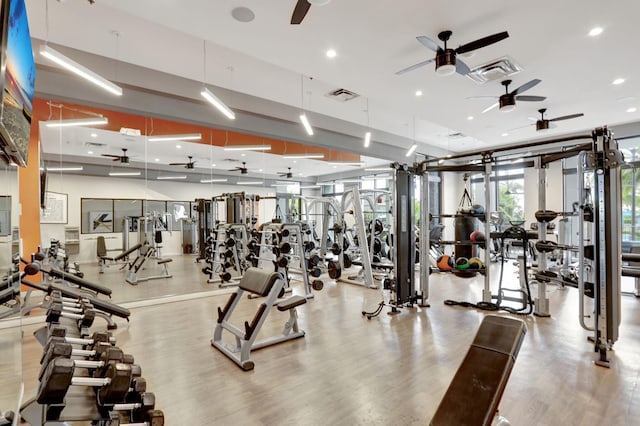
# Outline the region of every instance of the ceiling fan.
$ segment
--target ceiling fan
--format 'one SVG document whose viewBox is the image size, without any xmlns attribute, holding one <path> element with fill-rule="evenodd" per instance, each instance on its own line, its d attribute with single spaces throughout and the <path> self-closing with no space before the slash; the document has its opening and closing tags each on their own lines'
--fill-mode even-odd
<svg viewBox="0 0 640 426">
<path fill-rule="evenodd" d="M 332 0 L 297 0 L 296 4 L 293 11 L 290 24 L 297 25 L 301 23 L 310 9 L 311 5 L 322 6 L 327 4 Z"/>
<path fill-rule="evenodd" d="M 416 69 L 435 61 L 435 67 L 436 73 L 443 76 L 453 74 L 455 71 L 462 75 L 468 74 L 470 70 L 466 64 L 457 58 L 457 54 L 464 54 L 490 45 L 509 37 L 509 35 L 506 31 L 494 34 L 474 41 L 460 46 L 456 49 L 452 49 L 447 46 L 447 43 L 452 34 L 452 31 L 447 30 L 439 33 L 437 38 L 444 43 L 444 48 L 440 47 L 436 42 L 425 36 L 419 36 L 415 38 L 426 47 L 436 52 L 436 57 L 416 64 L 396 72 L 396 75 L 400 75 Z"/>
<path fill-rule="evenodd" d="M 192 161 L 193 157 L 192 156 L 188 156 L 189 161 L 186 163 L 169 163 L 170 166 L 183 166 L 187 169 L 193 169 L 196 162 L 197 161 Z"/>
<path fill-rule="evenodd" d="M 112 161 L 118 161 L 121 163 L 125 164 L 129 164 L 129 158 L 127 155 L 127 148 L 122 148 L 123 153 L 122 155 L 106 154 L 100 154 L 103 156 L 112 158 Z"/>
<path fill-rule="evenodd" d="M 293 177 L 293 172 L 292 174 L 291 169 L 292 168 L 288 167 L 288 171 L 286 172 L 278 173 L 278 176 L 283 177 L 287 177 L 285 178 L 289 179 Z"/>
<path fill-rule="evenodd" d="M 246 174 L 248 173 L 248 169 L 246 167 L 246 162 L 242 162 L 242 167 L 239 166 L 232 169 L 227 170 L 230 171 L 240 171 L 241 174 Z"/>
<path fill-rule="evenodd" d="M 567 120 L 577 118 L 584 116 L 584 113 L 579 113 L 573 114 L 552 118 L 545 118 L 544 114 L 547 112 L 546 108 L 542 108 L 537 111 L 541 114 L 540 119 L 536 119 L 532 117 L 528 118 L 536 121 L 536 131 L 540 131 L 555 127 L 554 122 L 563 120 Z"/>
<path fill-rule="evenodd" d="M 509 80 L 505 80 L 500 83 L 505 87 L 505 94 L 497 97 L 499 101 L 484 109 L 481 113 L 485 113 L 497 107 L 504 112 L 512 111 L 516 105 L 516 101 L 526 101 L 535 102 L 544 101 L 547 97 L 523 95 L 520 94 L 528 90 L 542 82 L 538 79 L 534 79 L 522 85 L 509 93 L 508 85 L 513 81 Z M 497 98 L 494 96 L 481 96 L 469 98 L 467 99 L 477 99 L 490 97 L 491 98 Z"/>
</svg>

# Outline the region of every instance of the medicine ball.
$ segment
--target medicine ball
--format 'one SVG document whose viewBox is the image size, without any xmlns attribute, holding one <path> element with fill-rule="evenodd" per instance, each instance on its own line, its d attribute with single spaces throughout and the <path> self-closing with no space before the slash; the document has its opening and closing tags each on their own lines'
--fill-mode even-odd
<svg viewBox="0 0 640 426">
<path fill-rule="evenodd" d="M 470 234 L 470 240 L 475 243 L 479 243 L 479 246 L 484 249 L 485 247 L 485 241 L 486 239 L 484 234 L 480 231 L 475 231 Z"/>
<path fill-rule="evenodd" d="M 468 269 L 470 265 L 469 266 L 469 261 L 467 258 L 463 257 L 460 257 L 456 259 L 455 264 L 456 268 L 460 270 Z"/>
<path fill-rule="evenodd" d="M 477 215 L 484 215 L 485 213 L 485 208 L 481 205 L 477 204 L 474 204 L 472 207 L 472 214 Z"/>
<path fill-rule="evenodd" d="M 482 269 L 483 267 L 483 263 L 478 257 L 474 257 L 470 259 L 469 258 L 468 264 L 469 262 L 469 269 Z"/>
<path fill-rule="evenodd" d="M 448 255 L 441 255 L 437 260 L 436 265 L 440 271 L 450 271 L 454 268 L 454 263 L 452 257 Z"/>
</svg>

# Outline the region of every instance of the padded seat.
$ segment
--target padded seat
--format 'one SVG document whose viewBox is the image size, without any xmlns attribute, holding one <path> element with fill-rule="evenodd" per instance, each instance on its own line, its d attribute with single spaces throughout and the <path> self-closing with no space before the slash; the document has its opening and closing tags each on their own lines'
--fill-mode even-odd
<svg viewBox="0 0 640 426">
<path fill-rule="evenodd" d="M 294 295 L 279 303 L 278 302 L 277 309 L 280 311 L 286 311 L 306 303 L 308 301 L 305 297 L 298 295 Z"/>
<path fill-rule="evenodd" d="M 172 260 L 171 258 L 166 258 L 164 259 L 159 260 L 158 259 L 157 264 L 165 264 L 173 261 Z"/>
<path fill-rule="evenodd" d="M 251 293 L 257 294 L 264 297 L 268 295 L 271 289 L 280 276 L 277 272 L 269 271 L 258 268 L 252 267 L 245 271 L 239 284 L 240 288 Z"/>
</svg>

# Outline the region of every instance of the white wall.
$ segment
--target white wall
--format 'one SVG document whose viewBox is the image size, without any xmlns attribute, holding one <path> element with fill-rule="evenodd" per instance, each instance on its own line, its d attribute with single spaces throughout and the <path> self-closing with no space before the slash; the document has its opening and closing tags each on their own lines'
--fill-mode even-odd
<svg viewBox="0 0 640 426">
<path fill-rule="evenodd" d="M 146 181 L 139 179 L 106 178 L 90 176 L 49 174 L 47 186 L 48 191 L 68 194 L 68 224 L 41 224 L 41 239 L 43 247 L 48 247 L 52 238 L 65 242 L 65 226 L 81 227 L 81 211 L 80 202 L 81 198 L 108 198 L 192 201 L 198 198 L 208 198 L 225 193 L 237 192 L 242 191 L 263 196 L 271 196 L 275 195 L 271 189 L 256 187 L 241 187 L 230 185 L 208 184 L 196 184 L 162 181 Z M 96 261 L 96 240 L 99 235 L 105 236 L 108 248 L 122 248 L 121 233 L 108 233 L 106 234 L 80 234 L 80 253 L 72 257 L 72 261 L 77 261 L 81 263 L 92 262 Z M 170 236 L 168 232 L 163 233 L 162 256 L 174 256 L 182 253 L 182 233 L 173 231 Z M 275 200 L 264 200 L 260 202 L 259 215 L 259 223 L 270 221 L 275 210 Z"/>
</svg>

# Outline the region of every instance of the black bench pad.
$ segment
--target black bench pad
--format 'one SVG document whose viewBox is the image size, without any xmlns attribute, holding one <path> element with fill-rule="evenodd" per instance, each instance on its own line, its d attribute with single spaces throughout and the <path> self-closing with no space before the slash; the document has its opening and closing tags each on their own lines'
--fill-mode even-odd
<svg viewBox="0 0 640 426">
<path fill-rule="evenodd" d="M 277 307 L 279 311 L 285 311 L 306 303 L 307 301 L 305 297 L 298 295 L 294 295 L 281 302 L 278 303 Z"/>
</svg>

